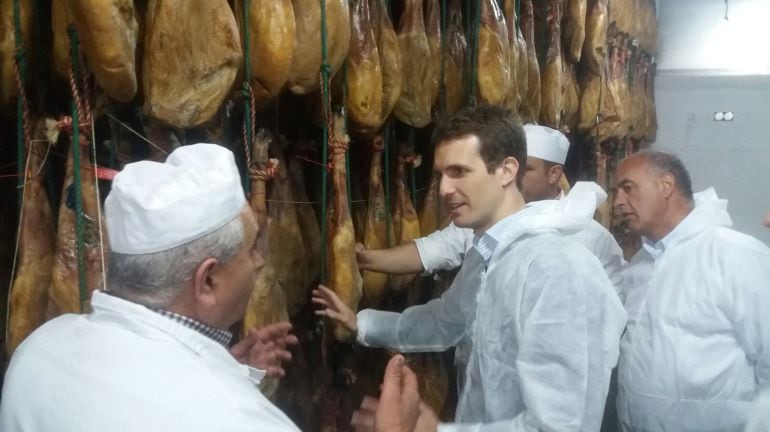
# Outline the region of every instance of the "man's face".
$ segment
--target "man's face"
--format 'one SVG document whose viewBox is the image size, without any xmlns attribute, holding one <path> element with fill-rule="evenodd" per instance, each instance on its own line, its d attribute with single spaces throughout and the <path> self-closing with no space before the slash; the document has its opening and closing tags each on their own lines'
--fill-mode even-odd
<svg viewBox="0 0 770 432">
<path fill-rule="evenodd" d="M 243 226 L 244 240 L 238 252 L 226 263 L 220 266 L 217 274 L 222 289 L 220 301 L 225 323 L 228 327 L 243 317 L 252 291 L 255 285 L 258 271 L 264 264 L 263 258 L 257 250 L 257 240 L 259 229 L 256 219 L 248 204 L 239 216 Z"/>
<path fill-rule="evenodd" d="M 661 221 L 661 217 L 665 212 L 666 199 L 662 188 L 660 175 L 650 168 L 647 162 L 642 158 L 631 157 L 623 161 L 618 167 L 615 174 L 615 195 L 613 204 L 616 215 L 620 216 L 626 223 L 630 230 L 649 238 L 653 238 L 656 226 Z"/>
<path fill-rule="evenodd" d="M 525 171 L 522 180 L 522 194 L 526 203 L 556 198 L 558 181 L 562 171 L 560 167 L 548 164 L 542 159 L 536 157 L 528 156 Z"/>
<path fill-rule="evenodd" d="M 505 192 L 504 185 L 516 180 L 513 172 L 514 179 L 508 179 L 501 166 L 490 173 L 480 155 L 478 137 L 470 136 L 441 143 L 436 147 L 434 166 L 436 173 L 441 175 L 440 187 L 439 192 L 446 206 L 453 221 L 458 227 L 471 228 L 478 232 L 483 232 L 497 221 L 499 209 Z"/>
</svg>

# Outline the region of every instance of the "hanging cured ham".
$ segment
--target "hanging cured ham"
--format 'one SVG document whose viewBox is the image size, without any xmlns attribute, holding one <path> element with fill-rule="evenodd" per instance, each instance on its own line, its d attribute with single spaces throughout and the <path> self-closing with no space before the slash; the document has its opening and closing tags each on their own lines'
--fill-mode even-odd
<svg viewBox="0 0 770 432">
<path fill-rule="evenodd" d="M 567 10 L 564 19 L 564 33 L 565 51 L 569 59 L 574 63 L 580 62 L 585 38 L 586 28 L 585 30 L 587 7 L 587 0 L 567 0 Z"/>
<path fill-rule="evenodd" d="M 546 53 L 545 62 L 542 73 L 541 103 L 540 120 L 541 123 L 550 127 L 558 129 L 561 125 L 561 118 L 563 106 L 563 70 L 560 41 L 560 19 L 559 4 L 560 0 L 549 0 L 548 14 L 547 18 L 548 30 L 548 48 Z"/>
<path fill-rule="evenodd" d="M 267 227 L 271 260 L 275 269 L 276 275 L 286 297 L 286 306 L 289 316 L 293 316 L 302 309 L 308 300 L 306 280 L 307 268 L 311 263 L 306 260 L 305 247 L 296 211 L 295 200 L 288 175 L 287 168 L 279 151 L 275 151 L 278 163 L 275 176 L 270 185 L 268 197 L 268 223 Z"/>
<path fill-rule="evenodd" d="M 277 174 L 278 161 L 274 159 L 268 159 L 268 149 L 273 139 L 272 135 L 264 128 L 257 132 L 252 148 L 252 161 L 255 169 L 251 174 L 251 192 L 249 202 L 257 221 L 260 232 L 257 247 L 260 254 L 264 260 L 264 264 L 259 270 L 255 284 L 250 297 L 243 323 L 244 332 L 255 326 L 262 326 L 270 323 L 288 320 L 288 315 L 286 309 L 285 296 L 278 279 L 270 252 L 269 219 L 266 202 L 267 182 Z"/>
<path fill-rule="evenodd" d="M 250 49 L 249 69 L 255 105 L 258 110 L 277 96 L 284 86 L 288 79 L 294 56 L 297 43 L 294 10 L 290 0 L 249 0 L 249 20 L 248 24 Z M 245 34 L 243 27 L 243 0 L 237 0 L 234 7 L 237 22 L 242 34 Z"/>
<path fill-rule="evenodd" d="M 362 280 L 358 267 L 355 251 L 355 234 L 352 220 L 348 205 L 347 184 L 347 176 L 345 162 L 345 154 L 347 150 L 348 140 L 344 133 L 344 120 L 339 114 L 335 114 L 329 143 L 332 167 L 331 172 L 333 188 L 333 202 L 329 217 L 329 240 L 328 285 L 350 309 L 356 311 L 362 295 Z M 335 325 L 334 332 L 335 338 L 340 341 L 348 340 L 351 335 L 342 325 Z"/>
<path fill-rule="evenodd" d="M 586 18 L 585 31 L 585 38 L 582 57 L 584 66 L 591 72 L 595 74 L 601 74 L 603 71 L 604 60 L 607 55 L 606 46 L 608 23 L 608 19 L 607 10 L 608 0 L 591 0 Z"/>
<path fill-rule="evenodd" d="M 384 148 L 382 134 L 375 137 L 372 143 L 372 149 L 371 164 L 369 174 L 369 191 L 366 217 L 364 226 L 363 243 L 367 250 L 388 248 L 388 228 L 387 205 L 382 180 L 382 167 L 381 158 Z M 388 278 L 387 274 L 368 271 L 363 271 L 363 294 L 368 308 L 376 308 L 380 305 L 386 293 Z"/>
<path fill-rule="evenodd" d="M 297 45 L 288 80 L 288 86 L 291 92 L 300 95 L 310 93 L 320 88 L 320 70 L 322 63 L 322 50 L 321 15 L 320 2 L 316 0 L 292 0 L 296 22 L 296 33 Z M 334 75 L 342 65 L 348 53 L 351 34 L 348 0 L 327 0 L 325 14 L 327 22 L 327 63 L 330 67 L 330 76 Z"/>
<path fill-rule="evenodd" d="M 518 78 L 518 65 L 520 53 L 519 52 L 519 45 L 517 40 L 515 0 L 505 0 L 503 3 L 503 10 L 505 21 L 507 25 L 507 29 L 509 44 L 509 66 L 511 82 L 504 103 L 505 106 L 514 112 L 517 112 L 520 101 Z"/>
<path fill-rule="evenodd" d="M 137 92 L 136 49 L 139 31 L 133 0 L 68 0 L 70 9 L 84 54 L 99 86 L 114 99 L 121 102 L 127 102 L 133 99 Z"/>
<path fill-rule="evenodd" d="M 52 58 L 55 70 L 62 79 L 69 80 L 70 49 L 69 36 L 66 28 L 73 23 L 73 16 L 69 6 L 69 1 L 64 1 L 54 1 L 51 5 L 52 35 Z M 136 90 L 136 81 L 134 84 Z"/>
<path fill-rule="evenodd" d="M 442 37 L 441 32 L 441 7 L 440 0 L 426 0 L 424 13 L 426 34 L 430 51 L 431 65 L 431 103 L 436 104 L 439 93 L 440 87 Z"/>
<path fill-rule="evenodd" d="M 535 46 L 534 25 L 534 14 L 532 0 L 521 0 L 522 11 L 521 22 L 521 28 L 527 47 L 527 76 L 528 82 L 526 96 L 522 105 L 521 114 L 525 122 L 535 122 L 539 117 L 541 105 L 541 95 L 540 72 Z"/>
<path fill-rule="evenodd" d="M 401 94 L 403 79 L 403 60 L 399 45 L 399 40 L 391 21 L 386 7 L 383 0 L 372 0 L 371 11 L 371 21 L 375 31 L 382 74 L 382 95 L 381 124 L 385 122 L 393 109 Z"/>
<path fill-rule="evenodd" d="M 511 84 L 509 43 L 508 32 L 503 14 L 496 0 L 481 0 L 480 25 L 478 37 L 478 57 L 477 64 L 478 86 L 480 99 L 485 103 L 493 105 L 502 105 L 507 95 Z"/>
<path fill-rule="evenodd" d="M 431 234 L 445 225 L 442 216 L 442 207 L 439 195 L 439 190 L 440 176 L 433 175 L 419 214 L 419 225 L 421 232 L 427 235 Z"/>
<path fill-rule="evenodd" d="M 353 123 L 353 129 L 365 136 L 377 130 L 382 123 L 383 87 L 383 78 L 380 57 L 370 14 L 369 0 L 353 0 L 350 17 L 351 36 L 347 62 L 347 94 L 346 105 L 348 109 L 348 114 Z"/>
<path fill-rule="evenodd" d="M 320 233 L 320 229 L 316 215 L 312 205 L 309 200 L 306 190 L 304 174 L 303 174 L 301 162 L 297 160 L 292 160 L 289 164 L 289 176 L 295 198 L 298 203 L 296 208 L 297 218 L 303 239 L 306 263 L 309 263 L 306 273 L 306 278 L 303 284 L 304 287 L 311 287 L 320 273 L 317 263 L 320 263 L 321 240 Z"/>
<path fill-rule="evenodd" d="M 433 75 L 429 44 L 424 25 L 422 4 L 420 0 L 406 0 L 405 7 L 400 19 L 398 27 L 398 37 L 400 50 L 404 61 L 402 70 L 403 74 L 402 91 L 394 109 L 394 113 L 399 120 L 411 126 L 420 128 L 425 126 L 431 122 L 432 88 Z"/>
<path fill-rule="evenodd" d="M 419 219 L 406 186 L 407 182 L 407 166 L 411 167 L 415 167 L 419 165 L 419 157 L 415 155 L 408 155 L 402 152 L 398 165 L 396 176 L 396 186 L 395 190 L 394 203 L 392 207 L 393 215 L 393 229 L 395 236 L 395 245 L 400 245 L 407 244 L 420 237 L 420 228 Z M 392 290 L 399 291 L 404 290 L 415 278 L 417 274 L 410 274 L 408 275 L 391 275 L 390 280 L 390 286 Z"/>
<path fill-rule="evenodd" d="M 143 66 L 143 88 L 145 99 L 144 109 L 149 115 L 178 128 L 188 128 L 197 126 L 211 119 L 219 109 L 232 86 L 239 70 L 242 66 L 242 53 L 240 39 L 234 15 L 226 0 L 151 0 L 147 9 Z"/>
<path fill-rule="evenodd" d="M 465 60 L 467 45 L 463 28 L 463 21 L 460 0 L 452 0 L 449 9 L 445 62 L 445 73 L 446 111 L 449 115 L 453 114 L 459 111 L 465 101 Z"/>
<path fill-rule="evenodd" d="M 15 105 L 18 92 L 14 69 L 15 68 L 16 48 L 13 7 L 14 0 L 0 0 L 0 9 L 2 13 L 0 17 L 0 109 L 5 110 Z M 28 60 L 32 55 L 30 49 L 32 45 L 31 40 L 33 33 L 33 0 L 19 0 L 21 36 Z"/>
<path fill-rule="evenodd" d="M 563 62 L 563 98 L 562 125 L 567 126 L 569 131 L 575 131 L 579 120 L 578 116 L 580 100 L 580 88 L 578 84 L 575 69 L 575 65 L 568 62 Z"/>
<path fill-rule="evenodd" d="M 104 225 L 94 180 L 95 171 L 91 167 L 89 155 L 90 148 L 83 132 L 79 136 L 80 142 L 70 144 L 80 146 L 79 158 L 83 216 L 83 250 L 86 292 L 82 305 L 79 289 L 79 279 L 76 225 L 76 190 L 74 174 L 75 167 L 72 148 L 68 152 L 65 176 L 58 216 L 58 227 L 52 281 L 50 286 L 47 316 L 51 318 L 61 314 L 87 312 L 90 307 L 88 303 L 92 291 L 103 287 L 106 261 L 104 255 L 109 247 L 105 230 L 100 232 Z"/>
<path fill-rule="evenodd" d="M 52 211 L 43 182 L 43 165 L 49 143 L 45 136 L 45 121 L 39 120 L 35 124 L 34 139 L 29 143 L 20 223 L 18 264 L 14 281 L 10 292 L 8 328 L 8 339 L 6 343 L 8 358 L 22 340 L 44 322 L 48 298 L 48 288 L 51 282 L 54 256 L 54 221 Z"/>
</svg>

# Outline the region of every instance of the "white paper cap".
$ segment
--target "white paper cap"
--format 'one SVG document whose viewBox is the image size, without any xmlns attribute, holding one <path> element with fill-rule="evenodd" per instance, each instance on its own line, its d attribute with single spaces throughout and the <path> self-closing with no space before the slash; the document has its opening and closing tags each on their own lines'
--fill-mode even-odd
<svg viewBox="0 0 770 432">
<path fill-rule="evenodd" d="M 565 163 L 570 144 L 565 135 L 558 131 L 549 127 L 531 124 L 523 125 L 523 127 L 526 137 L 528 156 L 535 157 L 562 165 Z"/>
<path fill-rule="evenodd" d="M 111 191 L 105 201 L 105 216 L 111 251 L 126 254 L 141 254 L 158 252 L 179 246 L 199 238 L 220 228 L 239 215 L 246 203 L 240 177 L 231 151 L 217 144 L 194 144 L 177 148 L 167 158 L 165 163 L 144 161 L 128 164 L 114 178 Z"/>
</svg>

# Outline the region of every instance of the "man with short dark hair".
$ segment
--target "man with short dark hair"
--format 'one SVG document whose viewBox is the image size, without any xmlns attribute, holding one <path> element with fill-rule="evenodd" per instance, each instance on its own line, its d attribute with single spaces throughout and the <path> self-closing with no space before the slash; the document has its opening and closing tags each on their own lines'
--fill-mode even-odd
<svg viewBox="0 0 770 432">
<path fill-rule="evenodd" d="M 265 372 L 238 362 L 251 358 L 250 344 L 276 344 L 282 347 L 296 342 L 288 323 L 275 325 L 273 336 L 249 333 L 245 342 L 229 351 L 230 327 L 242 318 L 263 260 L 256 248 L 259 227 L 240 186 L 240 177 L 231 152 L 215 144 L 197 144 L 178 148 L 162 163 L 143 161 L 127 165 L 115 178 L 104 208 L 111 249 L 108 291 L 94 291 L 91 301 L 93 311 L 84 315 L 67 314 L 47 322 L 28 337 L 15 351 L 7 372 L 0 412 L 0 429 L 6 432 L 47 431 L 78 432 L 124 432 L 214 430 L 229 431 L 294 431 L 298 428 L 261 394 L 257 386 Z M 281 360 L 288 359 L 288 351 L 281 349 L 267 352 Z"/>
<path fill-rule="evenodd" d="M 631 261 L 624 278 L 628 324 L 622 340 L 619 366 L 617 411 L 623 431 L 721 432 L 742 430 L 759 389 L 770 384 L 770 249 L 758 240 L 728 228 L 733 224 L 726 210 L 727 201 L 718 199 L 713 189 L 693 195 L 689 174 L 679 158 L 664 152 L 645 151 L 626 158 L 617 168 L 614 207 L 630 229 L 642 236 L 643 246 Z"/>
<path fill-rule="evenodd" d="M 435 417 L 421 422 L 421 430 L 464 431 L 504 430 L 509 431 L 599 431 L 610 375 L 617 360 L 618 341 L 627 316 L 598 260 L 580 245 L 557 234 L 562 230 L 582 230 L 592 218 L 597 197 L 606 198 L 602 191 L 593 188 L 594 203 L 556 208 L 568 202 L 556 201 L 527 207 L 519 190 L 527 151 L 522 126 L 509 110 L 486 106 L 464 109 L 434 130 L 433 140 L 435 145 L 434 170 L 441 175 L 440 194 L 456 226 L 471 228 L 476 236 L 451 287 L 439 299 L 406 309 L 402 314 L 365 309 L 356 316 L 330 289 L 321 286 L 314 293 L 314 302 L 325 308 L 316 312 L 338 321 L 356 333 L 358 342 L 367 346 L 382 346 L 407 352 L 442 351 L 461 343 L 469 348 L 465 382 L 459 398 L 455 423 L 438 425 Z"/>
</svg>

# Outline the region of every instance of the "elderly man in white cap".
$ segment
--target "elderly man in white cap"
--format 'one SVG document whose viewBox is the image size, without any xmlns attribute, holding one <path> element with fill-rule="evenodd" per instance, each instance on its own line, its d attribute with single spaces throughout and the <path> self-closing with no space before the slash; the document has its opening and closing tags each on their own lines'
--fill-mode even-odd
<svg viewBox="0 0 770 432">
<path fill-rule="evenodd" d="M 388 249 L 372 250 L 365 250 L 362 245 L 358 245 L 359 269 L 394 274 L 405 274 L 421 272 L 433 273 L 439 270 L 449 270 L 460 266 L 467 251 L 472 247 L 473 235 L 472 230 L 459 228 L 452 222 L 448 227 L 407 244 Z M 522 181 L 521 193 L 527 203 L 533 203 L 545 200 L 562 199 L 564 195 L 560 183 L 569 146 L 567 138 L 559 131 L 543 126 L 529 124 L 523 126 L 527 143 L 527 158 L 525 172 Z M 622 281 L 622 271 L 626 264 L 621 249 L 610 232 L 596 221 L 591 221 L 587 228 L 568 236 L 584 246 L 598 258 L 613 285 L 618 289 Z"/>
<path fill-rule="evenodd" d="M 227 329 L 242 318 L 263 259 L 255 248 L 259 227 L 245 199 L 231 151 L 213 144 L 196 144 L 175 149 L 164 163 L 145 161 L 127 165 L 115 178 L 112 189 L 104 205 L 111 250 L 107 291 L 94 291 L 91 300 L 93 311 L 84 315 L 63 315 L 38 328 L 15 352 L 7 372 L 0 411 L 0 431 L 76 431 L 80 432 L 225 430 L 230 431 L 292 431 L 298 428 L 262 395 L 257 386 L 265 372 L 238 362 L 235 357 L 248 355 L 244 348 L 235 356 L 227 349 L 231 336 Z M 289 343 L 285 332 L 274 341 Z"/>
</svg>

